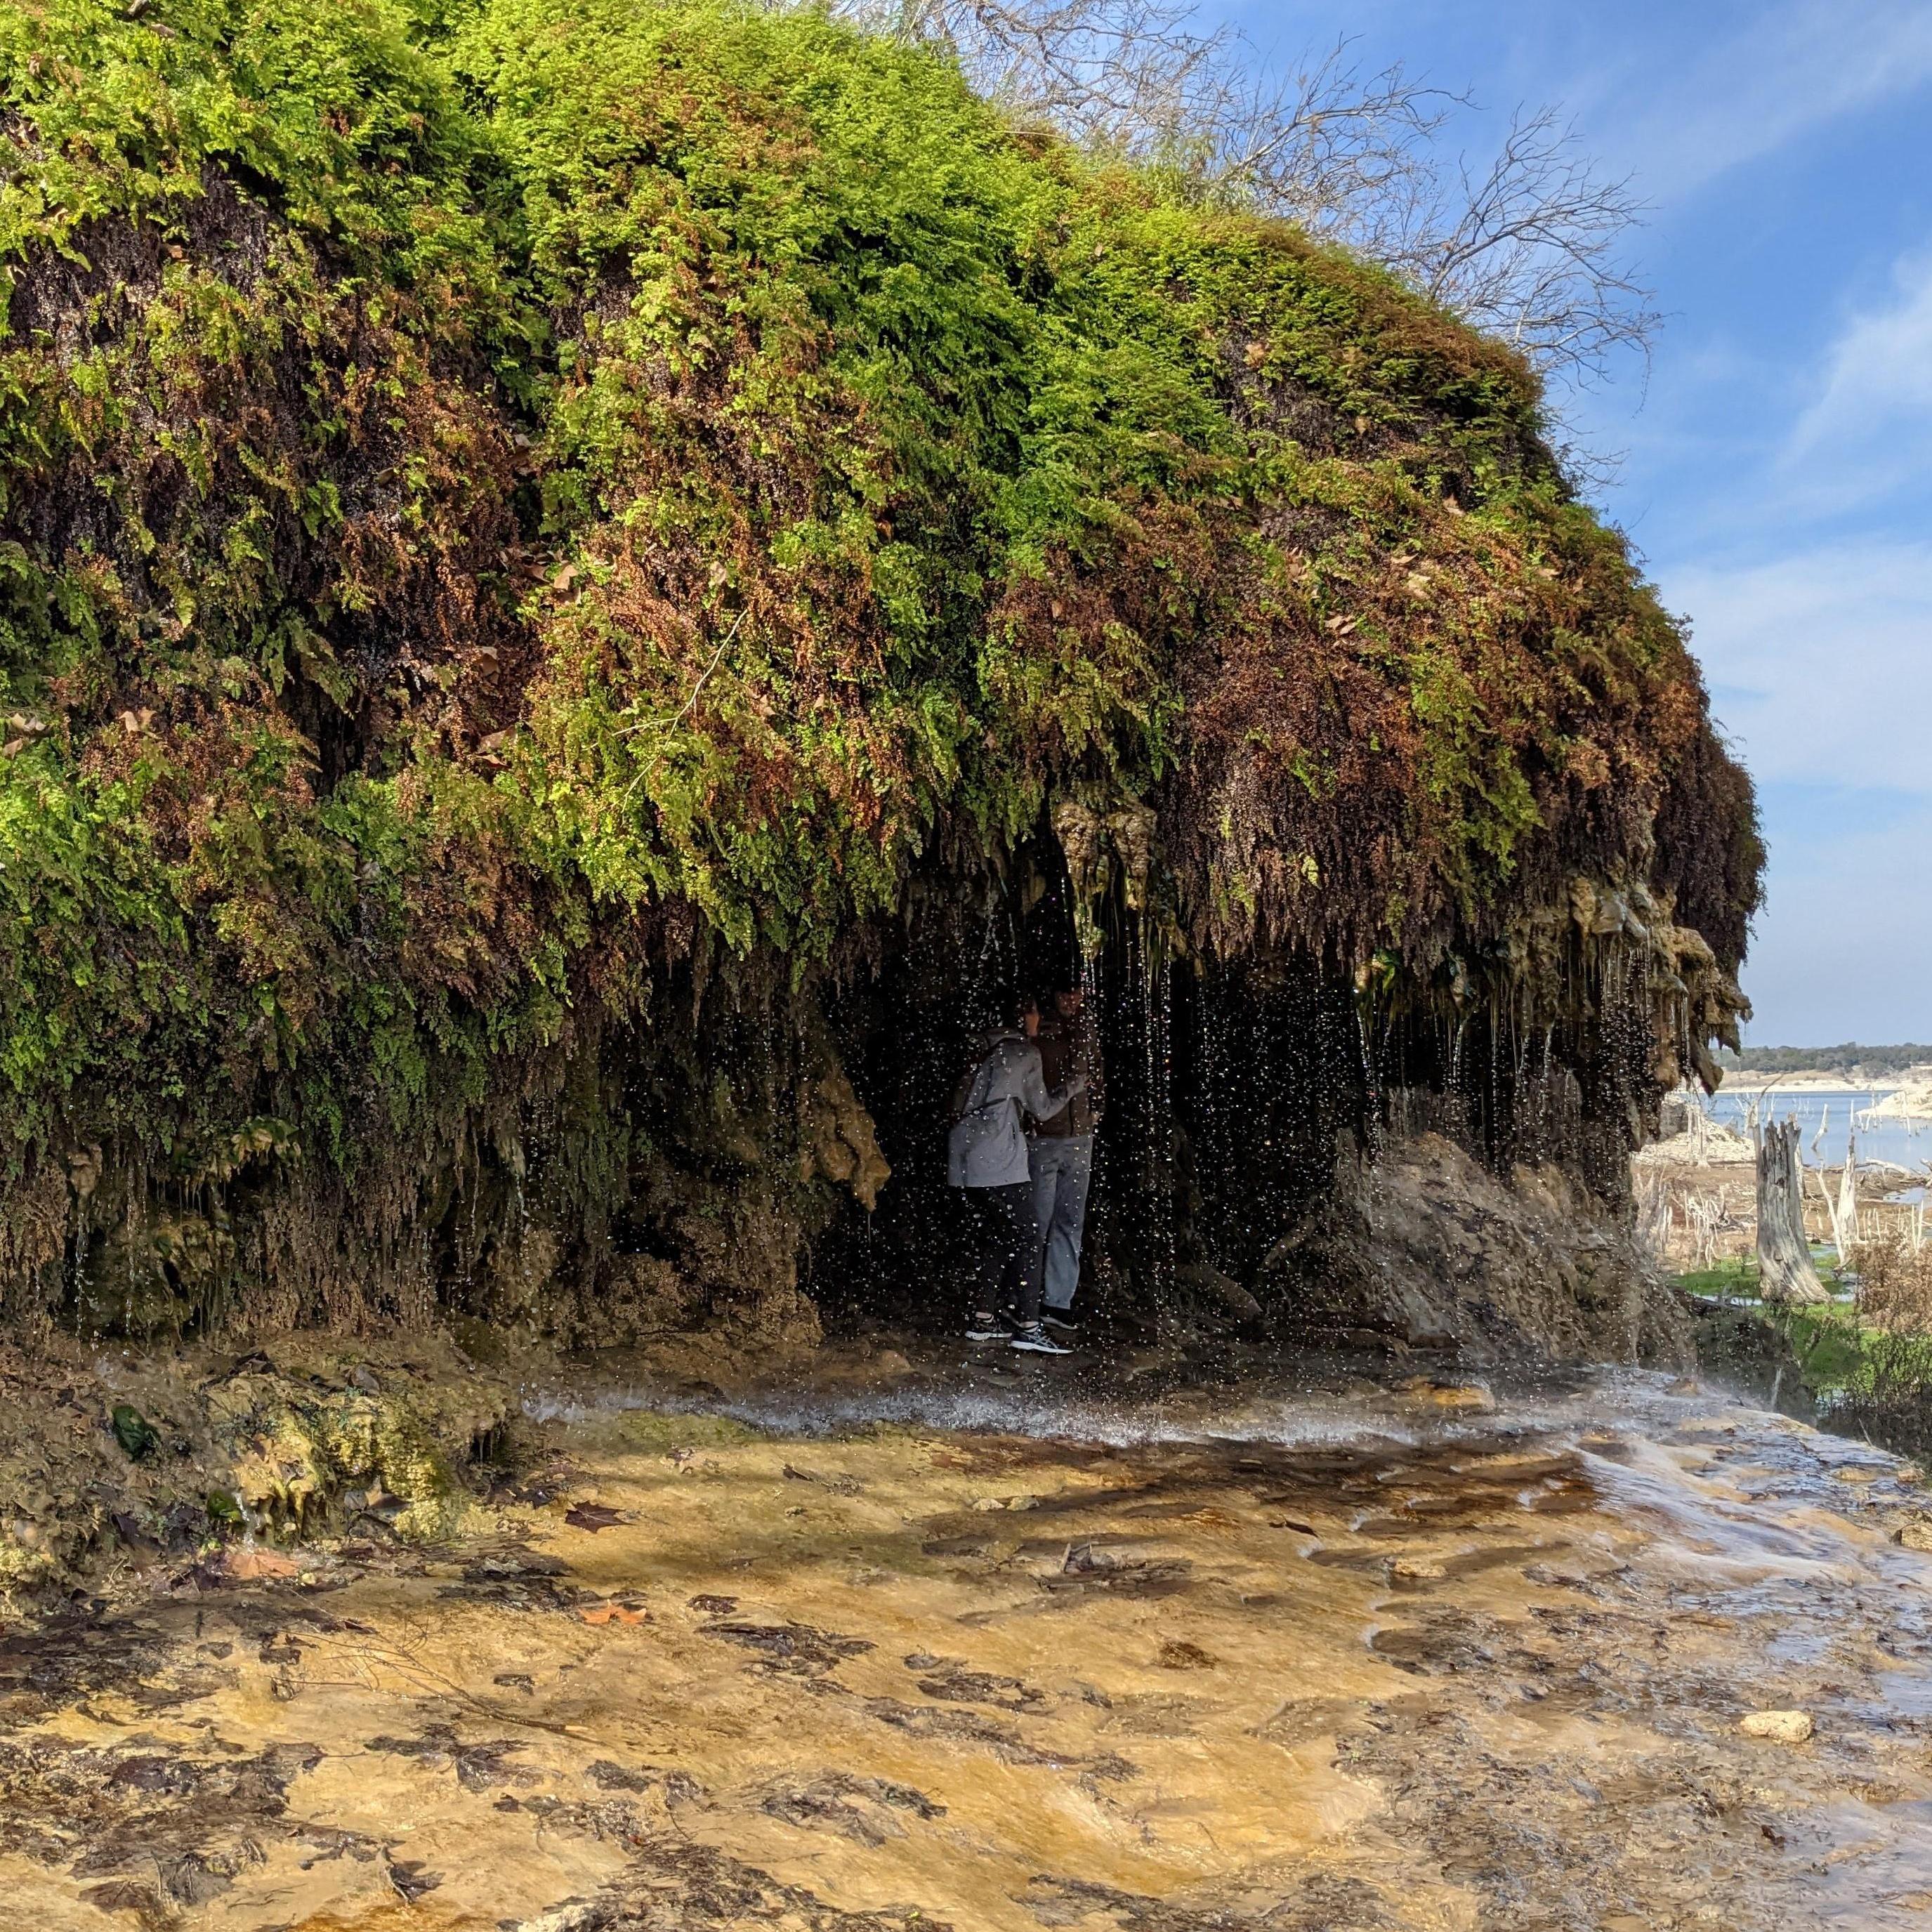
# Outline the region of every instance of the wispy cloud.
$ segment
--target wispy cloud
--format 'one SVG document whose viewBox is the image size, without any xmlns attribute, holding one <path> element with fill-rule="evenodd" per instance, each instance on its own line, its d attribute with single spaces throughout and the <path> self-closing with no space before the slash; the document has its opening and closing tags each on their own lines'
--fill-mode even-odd
<svg viewBox="0 0 1932 1932">
<path fill-rule="evenodd" d="M 1739 164 L 1774 153 L 1802 134 L 1854 111 L 1908 94 L 1932 81 L 1932 8 L 1920 0 L 1785 0 L 1785 4 L 1750 10 L 1744 26 L 1724 38 L 1705 41 L 1694 57 L 1658 86 L 1653 66 L 1646 77 L 1647 106 L 1625 122 L 1631 137 L 1619 144 L 1648 194 L 1660 199 L 1684 195 Z"/>
<path fill-rule="evenodd" d="M 1932 892 L 1928 892 L 1928 855 L 1932 854 L 1932 800 L 1900 814 L 1894 801 L 1860 793 L 1767 785 L 1761 799 L 1773 859 L 1769 901 L 1754 938 L 1742 981 L 1756 1007 L 1749 1037 L 1760 1043 L 1822 1044 L 1827 1038 L 1887 1042 L 1924 1038 L 1928 1013 L 1921 962 L 1932 954 Z"/>
<path fill-rule="evenodd" d="M 1893 298 L 1883 306 L 1854 316 L 1831 346 L 1815 398 L 1798 419 L 1782 454 L 1780 469 L 1832 508 L 1870 501 L 1932 470 L 1932 249 L 1900 262 L 1895 272 Z"/>
<path fill-rule="evenodd" d="M 1928 720 L 1932 700 L 1932 544 L 1861 540 L 1822 544 L 1768 560 L 1681 565 L 1659 572 L 1666 600 L 1688 616 L 1724 723 L 1739 739 L 1754 772 L 1767 782 L 1882 788 L 1932 800 L 1932 757 L 1928 757 Z"/>
</svg>

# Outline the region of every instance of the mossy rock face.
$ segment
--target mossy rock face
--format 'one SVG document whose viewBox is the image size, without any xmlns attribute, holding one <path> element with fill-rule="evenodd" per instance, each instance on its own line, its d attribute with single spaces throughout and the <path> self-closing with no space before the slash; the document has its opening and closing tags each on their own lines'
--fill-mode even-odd
<svg viewBox="0 0 1932 1932">
<path fill-rule="evenodd" d="M 471 1501 L 458 1472 L 474 1442 L 505 1420 L 509 1409 L 501 1384 L 470 1375 L 448 1381 L 393 1369 L 380 1376 L 358 1363 L 340 1386 L 330 1375 L 293 1376 L 274 1371 L 239 1373 L 208 1389 L 207 1402 L 214 1438 L 229 1457 L 229 1488 L 248 1518 L 272 1532 L 298 1534 L 339 1520 L 349 1492 L 359 1492 L 367 1503 L 392 1499 L 403 1507 L 392 1513 L 393 1528 L 407 1539 L 431 1540 L 452 1534 L 467 1514 Z"/>
<path fill-rule="evenodd" d="M 700 1450 L 735 1447 L 759 1439 L 759 1430 L 722 1414 L 640 1410 L 622 1414 L 614 1426 L 626 1445 L 643 1453 L 671 1454 L 682 1450 Z"/>
<path fill-rule="evenodd" d="M 1728 1026 L 1760 860 L 1749 785 L 1714 736 L 1695 663 L 1618 537 L 1576 502 L 1544 444 L 1538 385 L 1519 359 L 1364 265 L 1280 225 L 1196 208 L 1003 118 L 940 59 L 827 22 L 685 0 L 471 0 L 443 9 L 225 0 L 0 0 L 0 1077 L 7 1094 L 0 1292 L 95 1328 L 425 1318 L 440 1298 L 524 1320 L 554 1273 L 596 1284 L 614 1214 L 642 1191 L 704 1300 L 704 1221 L 730 1231 L 741 1199 L 808 1244 L 847 1195 L 873 1200 L 887 1166 L 819 1018 L 820 988 L 885 952 L 917 895 L 1004 874 L 1018 847 L 1088 814 L 1095 870 L 1199 956 L 1321 958 L 1388 1009 L 1533 997 L 1528 1024 L 1587 1010 L 1634 977 L 1642 1084 Z M 719 987 L 781 1016 L 728 1054 L 713 1036 Z M 1576 880 L 1652 911 L 1613 934 L 1570 916 Z"/>
<path fill-rule="evenodd" d="M 407 1540 L 434 1540 L 460 1532 L 476 1506 L 465 1478 L 475 1454 L 515 1412 L 512 1388 L 435 1334 L 400 1343 L 342 1342 L 309 1334 L 275 1337 L 242 1359 L 205 1350 L 96 1355 L 59 1341 L 29 1357 L 0 1344 L 0 1595 L 29 1602 L 38 1592 L 163 1564 L 184 1570 L 235 1538 L 340 1535 L 363 1510 Z"/>
</svg>

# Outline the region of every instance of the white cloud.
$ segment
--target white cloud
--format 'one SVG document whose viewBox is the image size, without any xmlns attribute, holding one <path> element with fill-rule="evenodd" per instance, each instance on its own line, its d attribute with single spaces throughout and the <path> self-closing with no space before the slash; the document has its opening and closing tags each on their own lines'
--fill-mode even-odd
<svg viewBox="0 0 1932 1932">
<path fill-rule="evenodd" d="M 1910 92 L 1932 80 L 1932 8 L 1921 0 L 1786 0 L 1786 4 L 1757 10 L 1746 29 L 1702 49 L 1674 76 L 1658 86 L 1654 66 L 1646 74 L 1646 106 L 1626 123 L 1630 134 L 1616 143 L 1648 194 L 1661 199 L 1686 193 L 1740 164 L 1774 152 L 1802 134 L 1854 110 Z"/>
<path fill-rule="evenodd" d="M 1696 647 L 1714 692 L 1714 709 L 1740 742 L 1754 774 L 1767 782 L 1883 788 L 1932 796 L 1932 544 L 1852 541 L 1818 545 L 1772 560 L 1729 565 L 1690 563 L 1658 572 L 1666 602 L 1690 620 Z"/>
<path fill-rule="evenodd" d="M 1770 560 L 1684 565 L 1658 572 L 1667 602 L 1689 618 L 1718 717 L 1736 737 L 1760 788 L 1770 849 L 1768 895 L 1742 980 L 1757 1009 L 1750 1037 L 1768 1043 L 1817 1044 L 1850 1037 L 1876 1042 L 1932 1037 L 1932 544 L 1862 540 L 1820 544 Z"/>
<path fill-rule="evenodd" d="M 1828 352 L 1820 392 L 1799 418 L 1784 452 L 1780 468 L 1801 490 L 1844 503 L 1871 500 L 1932 466 L 1932 251 L 1902 260 L 1894 272 L 1895 299 L 1883 308 L 1853 317 Z"/>
</svg>

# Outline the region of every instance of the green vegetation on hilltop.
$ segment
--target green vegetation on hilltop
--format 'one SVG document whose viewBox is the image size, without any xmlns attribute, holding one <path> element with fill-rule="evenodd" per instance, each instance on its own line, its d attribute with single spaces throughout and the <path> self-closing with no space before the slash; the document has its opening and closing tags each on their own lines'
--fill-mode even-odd
<svg viewBox="0 0 1932 1932">
<path fill-rule="evenodd" d="M 1772 1073 L 1816 1070 L 1876 1078 L 1901 1072 L 1915 1066 L 1932 1064 L 1932 1045 L 1909 1043 L 1886 1047 L 1847 1042 L 1835 1046 L 1816 1048 L 1748 1046 L 1739 1051 L 1720 1050 L 1719 1064 L 1727 1070 Z"/>
<path fill-rule="evenodd" d="M 1757 888 L 1750 789 L 1712 736 L 1695 664 L 1618 538 L 1574 501 L 1541 442 L 1537 386 L 1520 361 L 1366 266 L 1280 226 L 1206 209 L 1001 118 L 943 61 L 800 14 L 676 0 L 493 0 L 430 10 L 303 0 L 0 0 L 0 236 L 8 328 L 0 359 L 0 1074 L 8 1091 L 8 1268 L 45 1275 L 82 1222 L 97 1252 L 154 1254 L 171 1290 L 237 1266 L 277 1280 L 286 1314 L 328 1306 L 350 1227 L 418 1272 L 442 1265 L 410 1230 L 454 1226 L 438 1167 L 509 1143 L 521 1095 L 714 957 L 762 963 L 785 982 L 870 947 L 915 879 L 1000 867 L 1055 796 L 1142 804 L 1156 814 L 1178 937 L 1208 953 L 1298 947 L 1389 983 L 1520 973 L 1521 915 L 1586 876 L 1643 884 L 1648 912 L 1576 914 L 1585 935 L 1641 934 L 1698 1046 L 1729 1012 L 1686 961 L 1734 968 Z M 302 1212 L 236 1222 L 236 1191 L 282 1174 Z M 572 1149 L 577 1196 L 608 1196 L 622 1148 Z M 425 1178 L 330 1192 L 396 1146 Z"/>
</svg>

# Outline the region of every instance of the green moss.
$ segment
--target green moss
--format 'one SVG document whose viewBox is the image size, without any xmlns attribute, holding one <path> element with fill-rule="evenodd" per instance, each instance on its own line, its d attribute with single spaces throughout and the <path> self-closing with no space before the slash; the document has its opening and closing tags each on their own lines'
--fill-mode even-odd
<svg viewBox="0 0 1932 1932">
<path fill-rule="evenodd" d="M 406 1538 L 432 1540 L 452 1534 L 473 1507 L 454 1466 L 480 1434 L 501 1423 L 506 1408 L 501 1385 L 448 1372 L 422 1377 L 382 1361 L 378 1373 L 348 1358 L 304 1359 L 298 1350 L 278 1370 L 240 1372 L 206 1391 L 215 1438 L 230 1460 L 232 1493 L 252 1520 L 272 1532 L 303 1532 L 338 1516 L 351 1490 L 400 1501 L 394 1527 Z M 346 1374 L 369 1386 L 344 1385 Z"/>
<path fill-rule="evenodd" d="M 355 1238 L 402 1279 L 418 1168 L 468 1158 L 545 1055 L 638 1013 L 664 962 L 716 950 L 798 983 L 936 863 L 998 866 L 1059 795 L 1144 801 L 1159 812 L 1175 920 L 1202 950 L 1292 945 L 1419 966 L 1500 942 L 1520 880 L 1657 872 L 1683 922 L 1739 934 L 1756 890 L 1749 791 L 1712 737 L 1695 666 L 1616 538 L 1575 503 L 1540 442 L 1538 388 L 1522 363 L 1368 266 L 1281 226 L 1181 205 L 1162 184 L 1014 127 L 942 59 L 830 22 L 706 0 L 472 0 L 448 7 L 234 0 L 0 0 L 0 254 L 10 325 L 0 361 L 0 1053 L 13 1173 L 98 1145 L 132 1195 L 173 1190 L 172 1225 L 214 1231 L 198 1245 L 122 1239 L 100 1304 L 150 1327 L 192 1320 L 239 1262 L 221 1202 L 349 1176 Z M 326 1299 L 317 1270 L 269 1245 L 285 1313 Z M 234 1136 L 260 1118 L 285 1130 L 238 1159 Z"/>
<path fill-rule="evenodd" d="M 761 1439 L 763 1432 L 724 1415 L 634 1411 L 622 1413 L 615 1426 L 626 1444 L 644 1453 L 668 1454 L 681 1449 L 712 1449 L 736 1447 Z"/>
</svg>

